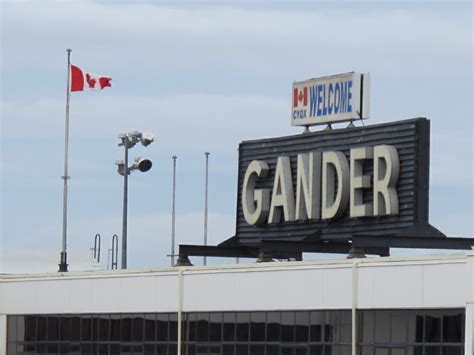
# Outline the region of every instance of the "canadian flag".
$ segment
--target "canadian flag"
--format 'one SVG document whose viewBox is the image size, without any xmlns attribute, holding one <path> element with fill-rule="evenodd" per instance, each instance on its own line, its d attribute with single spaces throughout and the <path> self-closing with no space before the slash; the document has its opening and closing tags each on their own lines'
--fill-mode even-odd
<svg viewBox="0 0 474 355">
<path fill-rule="evenodd" d="M 307 87 L 303 87 L 300 91 L 298 88 L 294 88 L 293 93 L 293 107 L 297 107 L 301 105 L 299 104 L 303 104 L 303 106 L 306 106 L 308 101 L 308 92 Z"/>
<path fill-rule="evenodd" d="M 111 77 L 95 77 L 76 66 L 71 64 L 70 92 L 76 91 L 95 90 L 101 90 L 106 87 L 111 87 Z"/>
</svg>

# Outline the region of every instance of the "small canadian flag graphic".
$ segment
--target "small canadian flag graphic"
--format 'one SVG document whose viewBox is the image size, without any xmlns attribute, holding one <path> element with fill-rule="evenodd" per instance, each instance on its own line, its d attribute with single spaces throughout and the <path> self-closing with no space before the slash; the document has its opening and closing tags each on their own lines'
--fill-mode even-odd
<svg viewBox="0 0 474 355">
<path fill-rule="evenodd" d="M 293 107 L 297 107 L 301 105 L 306 106 L 308 102 L 308 91 L 307 87 L 304 87 L 300 89 L 294 87 L 293 98 Z"/>
</svg>

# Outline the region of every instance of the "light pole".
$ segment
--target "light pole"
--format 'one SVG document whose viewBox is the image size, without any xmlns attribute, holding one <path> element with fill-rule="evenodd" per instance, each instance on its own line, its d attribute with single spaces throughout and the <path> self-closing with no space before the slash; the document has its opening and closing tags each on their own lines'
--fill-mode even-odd
<svg viewBox="0 0 474 355">
<path fill-rule="evenodd" d="M 121 269 L 127 269 L 127 232 L 128 188 L 128 176 L 132 170 L 137 170 L 144 172 L 150 170 L 152 166 L 151 160 L 147 159 L 136 158 L 134 163 L 129 166 L 128 163 L 128 150 L 140 142 L 146 147 L 154 141 L 154 136 L 150 133 L 143 133 L 136 131 L 134 131 L 127 134 L 121 134 L 117 137 L 122 141 L 117 145 L 122 146 L 125 148 L 124 161 L 115 161 L 118 168 L 118 173 L 124 176 L 123 199 L 122 233 L 122 246 Z"/>
</svg>

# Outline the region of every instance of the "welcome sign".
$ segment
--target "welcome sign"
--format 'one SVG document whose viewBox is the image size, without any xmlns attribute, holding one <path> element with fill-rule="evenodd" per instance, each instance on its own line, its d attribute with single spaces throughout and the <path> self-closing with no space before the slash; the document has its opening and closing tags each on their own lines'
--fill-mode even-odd
<svg viewBox="0 0 474 355">
<path fill-rule="evenodd" d="M 306 126 L 362 119 L 367 119 L 369 112 L 369 75 L 351 72 L 348 73 L 318 78 L 293 83 L 292 94 L 292 125 L 299 126 Z"/>
<path fill-rule="evenodd" d="M 317 132 L 276 138 L 242 142 L 239 148 L 239 167 L 236 235 L 240 243 L 249 244 L 256 243 L 265 238 L 288 240 L 301 240 L 315 233 L 336 238 L 344 238 L 359 233 L 383 235 L 393 234 L 400 230 L 428 220 L 429 121 L 424 118 L 408 120 L 369 126 Z"/>
</svg>

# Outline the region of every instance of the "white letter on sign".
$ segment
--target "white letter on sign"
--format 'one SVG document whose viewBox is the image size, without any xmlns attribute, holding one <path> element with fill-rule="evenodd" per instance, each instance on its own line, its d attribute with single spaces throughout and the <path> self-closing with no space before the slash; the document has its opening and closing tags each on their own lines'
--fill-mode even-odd
<svg viewBox="0 0 474 355">
<path fill-rule="evenodd" d="M 374 216 L 389 215 L 397 215 L 399 211 L 398 194 L 397 196 L 396 186 L 399 176 L 400 166 L 398 153 L 395 147 L 387 145 L 380 145 L 375 147 L 374 148 L 374 188 L 373 192 L 374 210 Z"/>
<path fill-rule="evenodd" d="M 341 216 L 344 212 L 346 210 L 349 198 L 349 169 L 347 160 L 345 156 L 342 152 L 332 151 L 323 152 L 322 159 L 322 214 L 322 219 L 329 219 Z M 336 177 L 337 179 L 337 191 L 335 194 L 335 189 Z"/>
<path fill-rule="evenodd" d="M 312 152 L 308 154 L 299 154 L 297 158 L 297 165 L 296 210 L 296 220 L 319 219 L 320 209 L 320 204 L 321 170 L 321 153 L 317 152 Z"/>
<path fill-rule="evenodd" d="M 267 162 L 255 160 L 251 162 L 247 168 L 244 179 L 242 194 L 242 205 L 245 219 L 249 225 L 261 224 L 267 218 L 269 209 L 269 196 L 270 192 L 269 189 L 255 189 L 256 181 L 258 177 L 265 177 L 268 175 L 269 169 Z"/>
<path fill-rule="evenodd" d="M 291 169 L 289 157 L 278 157 L 277 162 L 274 182 L 269 216 L 268 223 L 276 223 L 280 222 L 281 214 L 281 209 L 283 209 L 284 219 L 286 222 L 295 220 L 295 205 Z"/>
<path fill-rule="evenodd" d="M 363 204 L 363 188 L 367 188 L 371 187 L 370 175 L 363 175 L 363 159 L 373 159 L 373 147 L 363 147 L 359 148 L 354 148 L 350 150 L 350 218 L 372 216 L 372 203 Z"/>
</svg>

